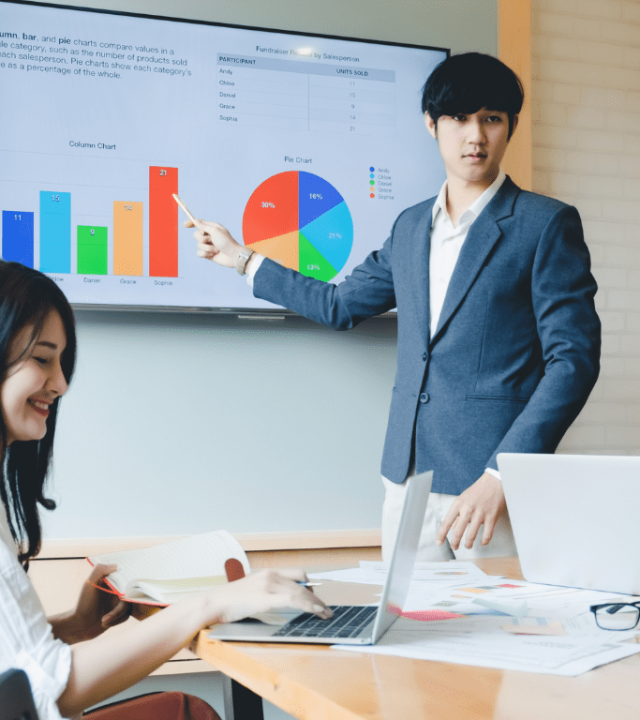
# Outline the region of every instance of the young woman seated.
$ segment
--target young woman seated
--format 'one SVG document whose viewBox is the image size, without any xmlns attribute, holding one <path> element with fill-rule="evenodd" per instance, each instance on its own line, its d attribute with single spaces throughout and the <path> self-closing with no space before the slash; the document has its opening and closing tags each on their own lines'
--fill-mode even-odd
<svg viewBox="0 0 640 720">
<path fill-rule="evenodd" d="M 115 597 L 95 587 L 116 567 L 103 565 L 95 566 L 73 611 L 48 619 L 26 573 L 29 560 L 37 555 L 41 544 L 40 506 L 52 511 L 56 504 L 43 493 L 52 455 L 55 425 L 61 397 L 66 393 L 74 370 L 76 347 L 73 313 L 63 293 L 49 277 L 17 263 L 0 261 L 0 574 L 0 673 L 10 668 L 22 668 L 28 675 L 41 720 L 57 720 L 80 715 L 84 710 L 137 683 L 187 645 L 200 629 L 213 623 L 232 621 L 280 606 L 290 606 L 328 618 L 331 613 L 315 595 L 295 581 L 306 579 L 303 571 L 262 571 L 171 605 L 142 622 L 131 623 L 116 637 L 105 631 L 128 618 L 128 607 Z M 160 694 L 113 705 L 101 712 L 119 720 L 170 720 L 219 718 L 204 702 L 174 693 Z"/>
</svg>

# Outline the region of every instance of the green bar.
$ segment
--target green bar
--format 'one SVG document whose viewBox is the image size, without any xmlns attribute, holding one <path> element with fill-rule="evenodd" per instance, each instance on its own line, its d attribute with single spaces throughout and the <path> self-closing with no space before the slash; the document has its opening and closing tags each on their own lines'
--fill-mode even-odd
<svg viewBox="0 0 640 720">
<path fill-rule="evenodd" d="M 107 227 L 83 226 L 77 226 L 77 270 L 78 274 L 94 275 L 107 275 L 108 272 Z"/>
</svg>

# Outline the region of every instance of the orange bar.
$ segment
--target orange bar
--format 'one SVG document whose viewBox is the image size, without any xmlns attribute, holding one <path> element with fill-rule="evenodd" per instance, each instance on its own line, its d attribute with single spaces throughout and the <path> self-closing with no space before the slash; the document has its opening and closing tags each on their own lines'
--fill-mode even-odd
<svg viewBox="0 0 640 720">
<path fill-rule="evenodd" d="M 113 205 L 114 239 L 114 275 L 142 276 L 143 272 L 143 202 L 133 202 L 115 201 Z"/>
<path fill-rule="evenodd" d="M 178 277 L 178 207 L 171 194 L 178 194 L 178 168 L 172 168 L 151 166 L 149 170 L 149 275 L 157 277 Z"/>
</svg>

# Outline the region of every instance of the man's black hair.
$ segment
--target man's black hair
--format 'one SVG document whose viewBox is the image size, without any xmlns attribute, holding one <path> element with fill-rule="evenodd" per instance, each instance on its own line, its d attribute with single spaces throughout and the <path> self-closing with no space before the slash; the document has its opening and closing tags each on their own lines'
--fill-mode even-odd
<svg viewBox="0 0 640 720">
<path fill-rule="evenodd" d="M 472 114 L 483 108 L 507 113 L 509 120 L 509 139 L 513 133 L 515 116 L 520 112 L 524 99 L 524 92 L 522 84 L 516 73 L 495 57 L 477 52 L 470 52 L 449 57 L 440 63 L 433 71 L 423 87 L 422 112 L 428 112 L 435 124 L 441 116 L 454 116 L 459 113 Z"/>
</svg>

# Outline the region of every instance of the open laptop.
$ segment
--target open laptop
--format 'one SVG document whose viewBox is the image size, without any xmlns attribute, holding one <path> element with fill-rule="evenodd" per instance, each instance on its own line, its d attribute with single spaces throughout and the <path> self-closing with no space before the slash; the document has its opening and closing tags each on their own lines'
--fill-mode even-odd
<svg viewBox="0 0 640 720">
<path fill-rule="evenodd" d="M 432 471 L 409 478 L 395 545 L 379 607 L 356 605 L 331 606 L 335 616 L 328 620 L 323 620 L 312 614 L 296 611 L 280 613 L 287 621 L 283 626 L 266 625 L 256 620 L 244 620 L 240 622 L 216 625 L 208 635 L 212 638 L 237 641 L 298 643 L 349 644 L 375 644 L 400 614 L 408 593 L 428 498 L 432 482 Z"/>
<path fill-rule="evenodd" d="M 498 454 L 498 464 L 523 575 L 526 580 L 540 583 L 640 595 L 640 457 L 525 454 Z"/>
</svg>

